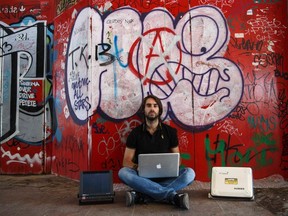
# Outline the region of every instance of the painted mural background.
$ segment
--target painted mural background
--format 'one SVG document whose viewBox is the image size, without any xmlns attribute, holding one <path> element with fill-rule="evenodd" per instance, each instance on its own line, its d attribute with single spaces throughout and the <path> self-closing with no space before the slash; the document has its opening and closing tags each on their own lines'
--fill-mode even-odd
<svg viewBox="0 0 288 216">
<path fill-rule="evenodd" d="M 1 103 L 0 110 L 0 152 L 1 157 L 0 164 L 1 173 L 23 174 L 32 173 L 37 174 L 51 171 L 51 156 L 53 128 L 53 110 L 52 83 L 53 31 L 50 26 L 53 21 L 51 14 L 53 6 L 49 1 L 1 1 L 0 6 L 0 73 L 1 77 L 0 96 Z"/>
<path fill-rule="evenodd" d="M 277 173 L 288 179 L 288 108 L 287 84 L 288 76 L 287 53 L 287 2 L 278 0 L 212 1 L 200 0 L 188 1 L 61 1 L 33 1 L 29 3 L 0 3 L 1 31 L 0 51 L 1 67 L 1 144 L 1 173 L 53 173 L 78 180 L 80 171 L 112 169 L 115 181 L 118 181 L 117 173 L 121 166 L 126 139 L 130 131 L 141 123 L 140 107 L 142 99 L 149 93 L 160 97 L 164 107 L 162 118 L 167 123 L 177 128 L 183 165 L 192 167 L 196 173 L 196 179 L 209 182 L 211 167 L 216 166 L 248 166 L 253 168 L 254 178 L 263 178 Z"/>
</svg>

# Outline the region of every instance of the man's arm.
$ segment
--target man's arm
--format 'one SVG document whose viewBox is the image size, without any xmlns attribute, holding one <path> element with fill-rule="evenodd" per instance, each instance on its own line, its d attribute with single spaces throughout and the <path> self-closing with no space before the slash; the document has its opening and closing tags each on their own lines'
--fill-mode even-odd
<svg viewBox="0 0 288 216">
<path fill-rule="evenodd" d="M 133 160 L 135 153 L 135 149 L 128 148 L 126 147 L 125 149 L 123 161 L 123 167 L 127 167 L 132 168 L 136 170 L 138 167 L 138 165 L 133 162 Z"/>
<path fill-rule="evenodd" d="M 178 147 L 171 148 L 171 152 L 174 153 L 180 153 L 179 147 L 177 146 Z"/>
</svg>

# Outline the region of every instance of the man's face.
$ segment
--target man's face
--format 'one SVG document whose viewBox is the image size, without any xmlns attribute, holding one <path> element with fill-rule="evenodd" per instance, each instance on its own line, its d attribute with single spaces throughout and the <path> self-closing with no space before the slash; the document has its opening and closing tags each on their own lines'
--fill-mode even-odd
<svg viewBox="0 0 288 216">
<path fill-rule="evenodd" d="M 145 104 L 144 112 L 146 119 L 151 120 L 149 121 L 153 121 L 157 119 L 158 119 L 159 115 L 159 107 L 155 100 L 152 98 L 148 98 Z"/>
</svg>

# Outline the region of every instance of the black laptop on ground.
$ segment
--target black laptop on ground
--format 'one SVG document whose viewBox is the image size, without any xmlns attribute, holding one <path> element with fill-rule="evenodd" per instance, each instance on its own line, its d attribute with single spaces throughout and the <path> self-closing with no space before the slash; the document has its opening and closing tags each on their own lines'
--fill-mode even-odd
<svg viewBox="0 0 288 216">
<path fill-rule="evenodd" d="M 79 198 L 79 204 L 98 203 L 114 202 L 114 198 L 115 194 L 113 190 L 113 174 L 111 170 L 106 170 L 108 171 L 85 171 L 81 172 L 80 177 L 80 182 L 78 198 Z"/>
</svg>

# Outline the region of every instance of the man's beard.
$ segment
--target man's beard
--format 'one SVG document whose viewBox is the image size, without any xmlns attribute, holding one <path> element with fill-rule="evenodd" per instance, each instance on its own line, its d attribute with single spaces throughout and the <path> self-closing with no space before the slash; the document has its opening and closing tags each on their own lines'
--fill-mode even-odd
<svg viewBox="0 0 288 216">
<path fill-rule="evenodd" d="M 145 116 L 147 120 L 152 122 L 153 121 L 157 120 L 159 117 L 159 115 L 155 114 L 154 116 L 150 116 L 149 114 L 147 115 L 145 115 Z"/>
</svg>

